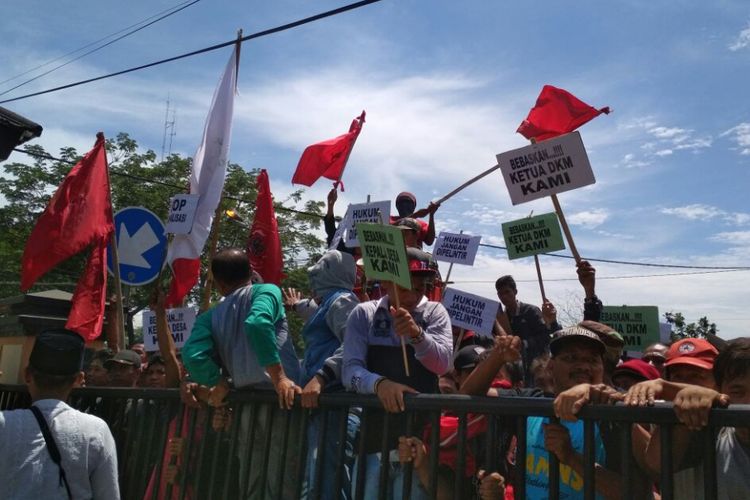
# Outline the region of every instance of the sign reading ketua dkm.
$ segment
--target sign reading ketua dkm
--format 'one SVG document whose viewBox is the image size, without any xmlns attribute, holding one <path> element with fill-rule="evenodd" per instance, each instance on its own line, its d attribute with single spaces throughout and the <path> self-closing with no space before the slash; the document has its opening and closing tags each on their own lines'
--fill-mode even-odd
<svg viewBox="0 0 750 500">
<path fill-rule="evenodd" d="M 515 205 L 595 183 L 595 179 L 579 131 L 571 133 L 496 155 L 513 205 Z"/>
<path fill-rule="evenodd" d="M 436 240 L 433 255 L 436 260 L 472 266 L 481 240 L 481 236 L 476 236 L 460 233 L 455 233 L 441 232 Z"/>
<path fill-rule="evenodd" d="M 513 221 L 502 224 L 502 230 L 508 253 L 508 259 L 515 259 L 553 251 L 564 250 L 565 245 L 557 216 L 554 212 L 533 217 Z"/>
<path fill-rule="evenodd" d="M 360 223 L 356 226 L 359 241 L 363 256 L 366 278 L 391 281 L 406 289 L 411 289 L 411 278 L 402 231 L 398 227 L 382 224 Z"/>
<path fill-rule="evenodd" d="M 604 306 L 601 316 L 601 322 L 618 331 L 623 337 L 626 342 L 623 350 L 641 352 L 649 345 L 660 341 L 660 331 L 658 306 Z"/>
</svg>

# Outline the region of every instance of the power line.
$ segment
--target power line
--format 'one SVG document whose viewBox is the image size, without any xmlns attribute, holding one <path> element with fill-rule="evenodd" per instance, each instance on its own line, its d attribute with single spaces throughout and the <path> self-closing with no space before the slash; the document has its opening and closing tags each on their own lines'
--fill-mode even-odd
<svg viewBox="0 0 750 500">
<path fill-rule="evenodd" d="M 750 267 L 744 266 L 705 266 L 683 265 L 639 262 L 603 259 L 584 257 L 580 257 L 584 260 L 595 262 L 650 267 L 666 268 L 685 269 L 723 270 L 750 270 Z M 538 255 L 544 255 L 554 257 L 570 259 L 574 259 L 574 256 L 551 253 L 542 253 Z M 507 248 L 502 246 L 480 243 L 479 246 L 503 250 L 507 250 Z"/>
<path fill-rule="evenodd" d="M 135 27 L 157 16 L 161 16 L 144 25 L 131 30 L 108 42 L 84 53 L 45 72 L 23 82 L 0 93 L 0 95 L 4 95 L 18 88 L 45 76 L 92 53 L 96 52 L 114 43 L 179 12 L 201 0 L 193 0 L 185 5 L 186 1 L 182 3 L 160 12 L 128 27 L 82 47 L 57 58 L 51 60 L 38 66 L 13 77 L 0 82 L 0 85 L 6 83 L 50 64 L 56 61 L 67 57 L 116 35 Z"/>
<path fill-rule="evenodd" d="M 750 269 L 721 269 L 719 270 L 674 273 L 656 274 L 636 275 L 616 276 L 605 276 L 603 277 L 597 276 L 595 280 L 613 280 L 622 279 L 645 278 L 679 276 L 712 274 L 734 272 L 745 272 Z M 495 280 L 455 280 L 454 283 L 495 283 Z M 544 282 L 578 281 L 578 278 L 545 278 Z M 538 279 L 531 279 L 525 280 L 521 279 L 517 279 L 514 281 L 519 282 L 537 283 Z"/>
<path fill-rule="evenodd" d="M 58 91 L 140 70 L 215 50 L 235 44 L 239 41 L 234 39 L 233 40 L 158 61 L 100 76 L 49 89 L 28 94 L 0 101 L 0 104 L 3 104 Z M 362 7 L 381 1 L 382 0 L 363 0 L 345 6 L 262 31 L 251 34 L 241 38 L 240 40 L 242 42 L 288 30 L 306 24 Z"/>
</svg>

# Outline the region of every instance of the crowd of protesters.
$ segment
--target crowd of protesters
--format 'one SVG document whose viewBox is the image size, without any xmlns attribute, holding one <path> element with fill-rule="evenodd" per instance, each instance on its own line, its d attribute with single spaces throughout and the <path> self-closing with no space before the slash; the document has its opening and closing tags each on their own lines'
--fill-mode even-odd
<svg viewBox="0 0 750 500">
<path fill-rule="evenodd" d="M 675 498 L 703 498 L 703 456 L 701 452 L 709 409 L 734 403 L 750 404 L 750 337 L 732 340 L 687 338 L 673 343 L 648 346 L 638 358 L 627 352 L 621 334 L 599 322 L 603 303 L 595 294 L 596 270 L 584 260 L 575 266 L 584 294 L 581 323 L 564 327 L 558 323 L 555 307 L 549 300 L 538 306 L 522 302 L 513 276 L 499 276 L 494 287 L 501 304 L 491 337 L 455 328 L 439 299 L 443 284 L 436 261 L 422 248 L 435 240 L 434 217 L 438 204 L 418 211 L 415 196 L 402 192 L 396 199 L 398 215 L 389 222 L 403 230 L 411 281 L 410 290 L 390 282 L 370 283 L 364 275 L 358 250 L 343 246 L 327 251 L 309 271 L 311 296 L 258 281 L 242 249 L 219 250 L 210 263 L 214 283 L 223 300 L 197 318 L 189 339 L 179 354 L 168 332 L 163 295 L 153 297 L 160 351 L 147 356 L 142 343 L 116 353 L 103 349 L 90 356 L 85 374 L 86 386 L 177 388 L 189 408 L 212 408 L 214 430 L 228 429 L 237 418 L 236 470 L 239 480 L 233 491 L 243 498 L 294 498 L 297 491 L 304 497 L 352 499 L 358 488 L 368 498 L 400 498 L 406 474 L 413 470 L 411 499 L 426 498 L 434 474 L 438 498 L 516 499 L 513 487 L 520 466 L 525 468 L 525 498 L 548 498 L 550 458 L 554 454 L 560 465 L 560 498 L 583 498 L 584 428 L 577 415 L 585 405 L 621 402 L 626 406 L 647 406 L 660 399 L 671 400 L 680 423 L 673 431 L 671 450 L 662 450 L 661 427 L 644 424 L 621 426 L 597 421 L 594 436 L 596 498 L 622 498 L 622 458 L 630 455 L 636 466 L 630 477 L 634 498 L 659 498 L 662 452 L 673 453 Z M 533 416 L 527 417 L 524 464 L 514 463 L 519 439 L 513 419 L 499 418 L 500 439 L 488 441 L 489 416 L 468 414 L 464 458 L 457 460 L 458 416 L 445 411 L 439 418 L 439 468 L 429 470 L 430 423 L 418 416 L 406 432 L 406 394 L 436 393 L 508 398 L 553 398 L 557 420 Z M 721 429 L 715 442 L 719 499 L 750 499 L 750 427 Z M 286 444 L 304 439 L 293 422 L 286 434 L 273 422 L 273 412 L 251 411 L 247 404 L 231 415 L 227 397 L 231 390 L 275 390 L 280 409 L 308 408 L 306 458 L 284 452 Z M 165 487 L 190 460 L 181 454 L 185 418 L 163 414 L 170 428 L 160 471 L 152 470 L 146 495 L 165 498 Z M 348 391 L 376 395 L 384 411 L 368 413 L 368 432 L 358 437 L 363 416 L 362 408 L 333 408 L 324 415 L 319 406 L 320 394 Z M 257 465 L 263 460 L 271 469 L 304 470 L 302 485 L 267 480 Z M 297 314 L 305 321 L 302 333 L 306 348 L 301 361 L 294 350 L 286 315 Z M 117 474 L 111 439 L 103 431 L 102 474 Z M 46 358 L 32 358 L 29 373 L 30 387 L 46 387 L 39 374 Z M 86 497 L 116 498 L 116 491 L 103 497 L 99 475 L 91 473 Z M 333 217 L 336 189 L 329 194 L 326 224 L 330 244 L 336 229 Z M 68 378 L 54 396 L 61 401 L 83 377 Z M 0 414 L 0 432 L 16 428 L 13 417 Z M 487 446 L 497 446 L 500 459 L 487 464 Z M 632 450 L 623 450 L 622 432 L 631 432 Z M 0 461 L 0 475 L 23 465 Z M 63 461 L 71 477 L 82 473 L 75 463 Z M 382 482 L 382 464 L 390 468 L 387 483 Z M 263 436 L 263 447 L 253 442 L 250 434 Z M 140 406 L 131 412 L 137 416 L 152 410 Z M 100 414 L 103 402 L 97 402 L 89 413 Z M 44 471 L 45 482 L 57 474 Z M 465 491 L 453 491 L 459 482 Z"/>
</svg>

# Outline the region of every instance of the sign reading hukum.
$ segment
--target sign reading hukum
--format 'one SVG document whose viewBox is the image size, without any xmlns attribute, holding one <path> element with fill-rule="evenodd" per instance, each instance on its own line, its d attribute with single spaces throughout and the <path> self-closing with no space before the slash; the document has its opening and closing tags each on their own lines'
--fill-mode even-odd
<svg viewBox="0 0 750 500">
<path fill-rule="evenodd" d="M 501 170 L 513 205 L 515 205 L 595 183 L 595 179 L 579 131 L 571 133 L 496 155 Z"/>
<path fill-rule="evenodd" d="M 192 307 L 169 309 L 166 311 L 168 324 L 176 347 L 181 348 L 189 337 L 196 317 L 196 312 Z M 156 328 L 156 316 L 154 312 L 146 309 L 143 313 L 143 337 L 145 351 L 159 351 Z"/>
<path fill-rule="evenodd" d="M 618 331 L 623 337 L 625 341 L 624 350 L 642 352 L 645 347 L 660 340 L 660 331 L 658 306 L 604 306 L 601 316 L 601 322 Z"/>
<path fill-rule="evenodd" d="M 433 256 L 435 260 L 472 266 L 481 240 L 481 236 L 473 236 L 461 233 L 453 233 L 441 232 L 438 237 L 434 247 Z"/>
<path fill-rule="evenodd" d="M 346 216 L 347 224 L 345 228 L 345 244 L 348 248 L 361 246 L 356 225 L 364 222 L 388 224 L 390 219 L 390 210 L 391 202 L 387 200 L 374 202 L 349 205 L 347 212 L 348 220 Z"/>
<path fill-rule="evenodd" d="M 368 279 L 373 279 L 391 281 L 406 289 L 411 289 L 411 279 L 402 230 L 396 227 L 386 224 L 359 223 L 356 227 L 360 246 L 362 250 L 365 272 Z"/>
<path fill-rule="evenodd" d="M 502 230 L 508 254 L 510 260 L 553 251 L 564 250 L 565 246 L 562 234 L 556 213 L 550 213 L 517 220 L 502 224 Z"/>
<path fill-rule="evenodd" d="M 499 302 L 469 293 L 450 288 L 446 288 L 443 294 L 442 303 L 447 310 L 450 316 L 452 325 L 474 331 L 481 334 L 491 336 L 492 330 L 499 306 Z"/>
</svg>

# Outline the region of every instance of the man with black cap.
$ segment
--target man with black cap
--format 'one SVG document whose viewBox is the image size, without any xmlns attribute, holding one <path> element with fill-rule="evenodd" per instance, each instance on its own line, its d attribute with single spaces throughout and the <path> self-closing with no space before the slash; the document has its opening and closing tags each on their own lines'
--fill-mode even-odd
<svg viewBox="0 0 750 500">
<path fill-rule="evenodd" d="M 347 323 L 343 363 L 343 382 L 347 389 L 363 394 L 376 394 L 388 412 L 397 413 L 404 411 L 404 393 L 438 393 L 438 377 L 451 369 L 452 337 L 450 319 L 446 310 L 440 303 L 428 301 L 425 295 L 436 276 L 437 265 L 430 255 L 416 248 L 406 248 L 411 278 L 411 289 L 406 289 L 390 282 L 382 282 L 388 290 L 388 295 L 379 300 L 364 302 L 354 308 Z M 365 438 L 365 489 L 368 498 L 377 498 L 379 461 L 378 453 L 381 449 L 382 435 L 372 431 Z M 392 466 L 399 469 L 391 474 L 387 488 L 389 498 L 395 492 L 400 495 L 399 483 L 402 479 L 397 450 L 398 437 L 404 430 L 405 420 L 391 418 L 388 436 Z M 370 429 L 382 429 L 383 415 L 370 415 L 367 421 Z M 407 377 L 402 357 L 401 339 L 405 339 L 410 375 Z M 426 493 L 413 482 L 412 499 Z M 393 306 L 397 295 L 399 308 Z"/>
<path fill-rule="evenodd" d="M 106 423 L 100 418 L 77 411 L 65 403 L 73 387 L 81 384 L 84 378 L 82 370 L 84 346 L 83 339 L 74 332 L 60 329 L 42 332 L 37 336 L 25 373 L 25 378 L 32 400 L 32 410 L 0 411 L 0 497 L 14 499 L 39 498 L 74 498 L 119 499 L 116 450 L 114 440 Z"/>
<path fill-rule="evenodd" d="M 113 387 L 135 387 L 141 375 L 141 356 L 136 351 L 130 350 L 123 350 L 116 353 L 113 358 L 106 361 L 104 365 L 108 371 L 109 381 L 109 385 Z"/>
<path fill-rule="evenodd" d="M 427 245 L 433 245 L 435 238 L 435 230 L 434 213 L 439 208 L 439 204 L 431 202 L 428 207 L 415 211 L 417 202 L 415 195 L 409 192 L 402 192 L 397 195 L 395 202 L 398 216 L 391 216 L 390 224 L 395 224 L 400 220 L 406 218 L 410 218 L 419 224 L 419 231 L 417 237 L 418 248 L 421 248 L 423 243 Z M 418 218 L 429 215 L 428 224 Z"/>
<path fill-rule="evenodd" d="M 604 361 L 606 346 L 597 333 L 579 324 L 557 331 L 550 342 L 551 356 L 546 368 L 551 374 L 556 398 L 554 404 L 555 414 L 563 420 L 575 420 L 575 415 L 585 402 L 609 402 L 620 398 L 614 389 L 603 385 Z M 547 498 L 549 494 L 549 454 L 554 452 L 561 464 L 560 485 L 560 498 L 583 498 L 583 425 L 580 421 L 553 423 L 543 417 L 528 417 L 526 439 L 527 472 L 526 477 L 526 498 Z M 614 429 L 598 422 L 595 428 L 594 454 L 595 458 L 595 486 L 597 493 L 607 498 L 618 498 L 621 493 L 621 479 L 618 473 L 622 454 L 619 449 L 620 440 Z M 520 359 L 521 342 L 518 337 L 499 337 L 489 356 L 481 362 L 464 383 L 460 393 L 472 395 L 485 395 L 495 375 L 504 363 Z M 538 389 L 498 390 L 498 396 L 542 397 L 543 393 Z M 648 483 L 633 470 L 635 498 L 648 498 Z"/>
</svg>

